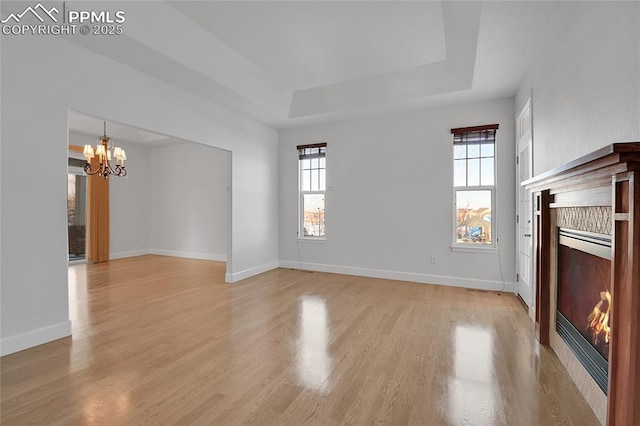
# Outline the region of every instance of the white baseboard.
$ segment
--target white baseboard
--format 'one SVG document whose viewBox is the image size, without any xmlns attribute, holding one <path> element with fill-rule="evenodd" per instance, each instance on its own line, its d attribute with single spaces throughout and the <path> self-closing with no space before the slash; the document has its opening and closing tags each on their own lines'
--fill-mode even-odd
<svg viewBox="0 0 640 426">
<path fill-rule="evenodd" d="M 218 254 L 205 253 L 185 251 L 168 250 L 158 249 L 150 249 L 149 254 L 177 257 L 196 259 L 203 260 L 208 260 L 226 262 L 226 255 Z"/>
<path fill-rule="evenodd" d="M 505 282 L 490 280 L 426 274 L 374 269 L 366 268 L 333 265 L 281 260 L 279 266 L 285 268 L 300 269 L 359 276 L 423 283 L 492 291 L 513 292 L 515 287 L 515 282 Z"/>
<path fill-rule="evenodd" d="M 0 340 L 0 356 L 6 355 L 39 345 L 71 335 L 71 321 L 65 321 L 60 323 L 40 328 L 26 332 L 4 338 Z"/>
<path fill-rule="evenodd" d="M 279 262 L 275 261 L 255 267 L 246 269 L 238 272 L 225 274 L 225 281 L 229 283 L 233 283 L 259 274 L 274 269 L 278 268 Z"/>
<path fill-rule="evenodd" d="M 529 316 L 531 320 L 535 323 L 535 306 L 531 306 L 533 307 L 529 307 Z"/>
<path fill-rule="evenodd" d="M 131 257 L 146 255 L 150 254 L 150 250 L 148 249 L 144 249 L 140 250 L 137 250 L 125 251 L 110 253 L 109 255 L 109 259 L 112 260 Z"/>
<path fill-rule="evenodd" d="M 154 249 L 142 249 L 140 250 L 134 250 L 110 253 L 109 258 L 111 260 L 133 257 L 151 254 L 176 257 L 189 258 L 203 260 L 208 260 L 226 262 L 226 255 L 196 252 L 172 250 Z"/>
</svg>

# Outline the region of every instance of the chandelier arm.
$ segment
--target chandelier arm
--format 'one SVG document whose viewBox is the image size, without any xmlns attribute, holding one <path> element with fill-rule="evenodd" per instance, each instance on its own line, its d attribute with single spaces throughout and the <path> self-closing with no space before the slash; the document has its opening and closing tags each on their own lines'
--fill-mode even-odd
<svg viewBox="0 0 640 426">
<path fill-rule="evenodd" d="M 88 162 L 87 161 L 84 167 L 84 172 L 88 175 L 95 175 L 102 172 L 100 171 L 102 170 L 101 163 L 97 170 L 93 171 L 92 172 L 92 167 L 90 163 Z"/>
<path fill-rule="evenodd" d="M 106 162 L 105 169 L 108 173 L 109 174 L 115 174 L 115 173 L 108 159 Z"/>
<path fill-rule="evenodd" d="M 126 167 L 118 164 L 116 164 L 115 168 L 115 172 L 114 174 L 119 177 L 124 177 L 128 174 L 127 173 Z"/>
</svg>

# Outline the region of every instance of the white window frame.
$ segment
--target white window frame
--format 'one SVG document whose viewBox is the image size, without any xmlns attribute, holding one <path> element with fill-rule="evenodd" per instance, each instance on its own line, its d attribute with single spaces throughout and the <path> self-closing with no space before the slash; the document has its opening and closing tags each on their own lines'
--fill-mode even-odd
<svg viewBox="0 0 640 426">
<path fill-rule="evenodd" d="M 298 153 L 300 148 L 310 147 L 323 145 L 325 154 L 324 158 L 325 158 L 325 190 L 303 190 L 303 160 L 298 157 L 298 223 L 297 235 L 299 240 L 322 242 L 326 240 L 326 212 L 327 208 L 326 191 L 326 172 L 327 168 L 326 151 L 327 153 L 326 143 L 315 143 L 317 144 L 301 145 L 297 147 Z M 324 201 L 324 217 L 323 226 L 324 234 L 320 236 L 313 236 L 305 235 L 304 228 L 304 195 L 323 195 Z"/>
<path fill-rule="evenodd" d="M 497 177 L 498 140 L 497 131 L 498 125 L 495 125 L 496 132 L 494 137 L 493 148 L 493 185 L 455 186 L 455 170 L 452 174 L 453 202 L 452 216 L 453 220 L 452 233 L 452 243 L 451 247 L 452 251 L 470 252 L 484 252 L 497 253 L 498 227 L 497 228 L 496 199 Z M 491 244 L 464 243 L 458 242 L 457 233 L 457 193 L 461 191 L 465 192 L 470 191 L 490 191 L 491 195 L 491 231 L 492 239 Z M 452 151 L 451 158 L 452 170 L 454 170 L 455 158 L 455 144 L 452 144 Z M 461 129 L 452 129 L 452 133 L 456 130 Z M 468 130 L 472 131 L 473 127 Z"/>
</svg>

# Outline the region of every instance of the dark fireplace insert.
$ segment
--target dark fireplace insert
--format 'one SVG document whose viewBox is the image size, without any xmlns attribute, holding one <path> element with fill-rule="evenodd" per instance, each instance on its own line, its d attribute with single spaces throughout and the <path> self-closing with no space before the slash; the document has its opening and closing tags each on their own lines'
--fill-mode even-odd
<svg viewBox="0 0 640 426">
<path fill-rule="evenodd" d="M 556 330 L 603 391 L 607 394 L 610 327 L 611 327 L 609 315 L 611 303 L 611 238 L 607 235 L 597 234 L 562 228 L 558 229 L 558 280 Z"/>
</svg>

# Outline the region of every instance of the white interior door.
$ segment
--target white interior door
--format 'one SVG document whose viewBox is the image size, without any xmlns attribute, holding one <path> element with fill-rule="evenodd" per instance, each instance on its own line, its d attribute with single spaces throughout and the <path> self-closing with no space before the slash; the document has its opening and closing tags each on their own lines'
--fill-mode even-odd
<svg viewBox="0 0 640 426">
<path fill-rule="evenodd" d="M 516 285 L 516 292 L 529 307 L 533 307 L 534 298 L 533 289 L 532 245 L 533 241 L 532 232 L 532 211 L 533 207 L 531 191 L 526 190 L 521 184 L 532 176 L 532 119 L 529 99 L 518 116 L 516 121 L 517 149 L 517 165 L 518 187 L 517 193 L 518 211 L 517 225 L 518 245 L 518 259 L 517 264 L 518 277 Z"/>
</svg>

